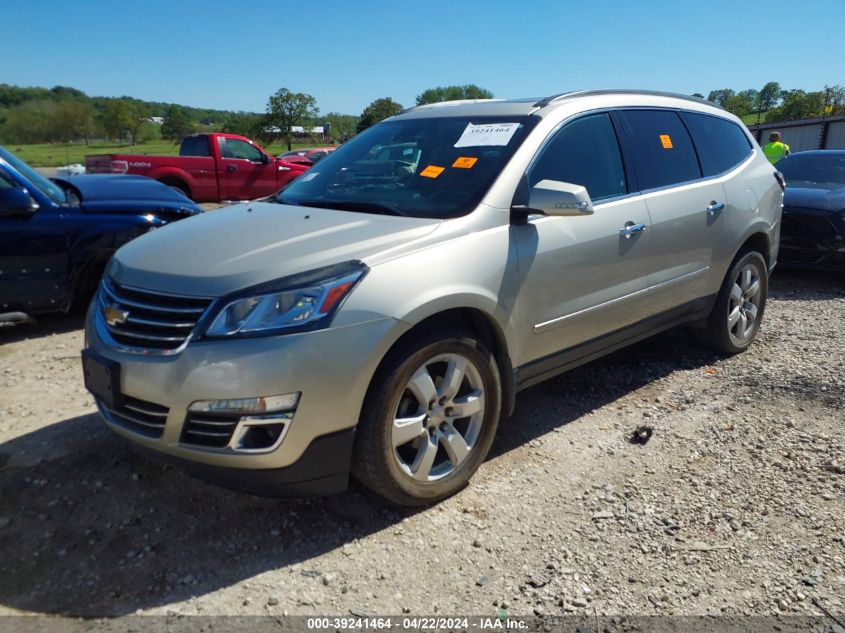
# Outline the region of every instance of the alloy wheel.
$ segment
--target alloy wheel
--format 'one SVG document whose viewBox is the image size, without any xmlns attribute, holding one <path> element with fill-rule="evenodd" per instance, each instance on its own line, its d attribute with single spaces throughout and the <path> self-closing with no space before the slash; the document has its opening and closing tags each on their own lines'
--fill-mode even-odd
<svg viewBox="0 0 845 633">
<path fill-rule="evenodd" d="M 757 327 L 762 297 L 760 271 L 754 263 L 750 262 L 740 268 L 731 287 L 728 304 L 728 317 L 727 321 L 730 339 L 736 346 L 743 346 L 753 337 Z"/>
<path fill-rule="evenodd" d="M 449 353 L 435 356 L 416 369 L 403 390 L 394 414 L 391 435 L 394 459 L 403 473 L 419 483 L 434 482 L 450 475 L 467 460 L 479 440 L 485 413 L 485 396 L 481 373 L 471 360 L 460 354 Z"/>
</svg>

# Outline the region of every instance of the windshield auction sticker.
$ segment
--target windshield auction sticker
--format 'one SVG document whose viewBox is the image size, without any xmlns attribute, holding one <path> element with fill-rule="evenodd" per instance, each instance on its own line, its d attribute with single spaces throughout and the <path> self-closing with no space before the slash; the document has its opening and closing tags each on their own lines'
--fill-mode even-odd
<svg viewBox="0 0 845 633">
<path fill-rule="evenodd" d="M 433 165 L 428 165 L 425 169 L 421 171 L 419 175 L 423 177 L 432 178 L 437 178 L 445 169 L 444 167 Z"/>
<path fill-rule="evenodd" d="M 487 146 L 506 146 L 521 124 L 517 123 L 506 123 L 484 124 L 476 125 L 469 123 L 459 139 L 454 145 L 455 148 Z"/>
<path fill-rule="evenodd" d="M 470 169 L 474 166 L 478 159 L 475 157 L 467 157 L 461 156 L 456 159 L 452 165 L 453 168 Z"/>
</svg>

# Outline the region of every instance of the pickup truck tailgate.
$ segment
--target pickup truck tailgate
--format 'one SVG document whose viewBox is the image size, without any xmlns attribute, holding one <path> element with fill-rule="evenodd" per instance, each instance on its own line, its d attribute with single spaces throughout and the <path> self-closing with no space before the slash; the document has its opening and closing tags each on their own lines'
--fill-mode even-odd
<svg viewBox="0 0 845 633">
<path fill-rule="evenodd" d="M 110 154 L 104 154 L 102 155 L 89 155 L 85 157 L 85 163 L 86 173 L 122 173 L 126 171 L 125 169 L 123 171 L 113 171 L 112 162 L 115 156 Z"/>
</svg>

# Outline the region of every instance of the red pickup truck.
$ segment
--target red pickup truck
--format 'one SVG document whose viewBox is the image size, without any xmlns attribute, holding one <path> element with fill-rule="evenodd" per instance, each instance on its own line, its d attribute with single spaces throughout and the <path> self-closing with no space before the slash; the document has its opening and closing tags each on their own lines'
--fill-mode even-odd
<svg viewBox="0 0 845 633">
<path fill-rule="evenodd" d="M 261 147 L 246 137 L 231 134 L 212 133 L 191 135 L 183 139 L 178 156 L 160 156 L 105 154 L 85 156 L 86 173 L 126 173 L 147 176 L 170 186 L 196 202 L 253 199 L 273 194 L 312 165 L 310 161 L 274 157 Z"/>
</svg>

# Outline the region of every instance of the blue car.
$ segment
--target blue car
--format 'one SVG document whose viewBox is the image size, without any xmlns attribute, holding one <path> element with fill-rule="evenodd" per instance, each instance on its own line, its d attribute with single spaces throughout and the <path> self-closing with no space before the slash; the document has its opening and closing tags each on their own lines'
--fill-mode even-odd
<svg viewBox="0 0 845 633">
<path fill-rule="evenodd" d="M 777 162 L 776 167 L 785 177 L 786 185 L 782 221 L 779 263 L 785 266 L 837 271 L 845 271 L 845 150 L 814 150 L 795 153 Z"/>
<path fill-rule="evenodd" d="M 176 191 L 156 181 L 141 176 L 109 175 L 74 176 L 63 179 L 47 179 L 6 149 L 0 146 L 0 326 L 32 320 L 30 314 L 67 311 L 76 303 L 86 303 L 97 285 L 106 264 L 115 250 L 135 237 L 166 224 L 202 212 L 197 205 Z"/>
</svg>

